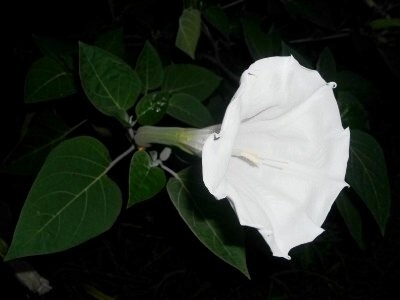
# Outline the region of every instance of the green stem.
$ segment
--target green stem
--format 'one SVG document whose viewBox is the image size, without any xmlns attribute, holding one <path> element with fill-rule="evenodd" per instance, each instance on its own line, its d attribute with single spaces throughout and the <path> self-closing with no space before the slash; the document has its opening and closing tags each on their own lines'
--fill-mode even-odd
<svg viewBox="0 0 400 300">
<path fill-rule="evenodd" d="M 125 151 L 113 160 L 109 165 L 104 171 L 102 174 L 105 174 L 112 168 L 120 161 L 132 152 L 135 148 L 135 146 L 133 145 Z"/>
</svg>

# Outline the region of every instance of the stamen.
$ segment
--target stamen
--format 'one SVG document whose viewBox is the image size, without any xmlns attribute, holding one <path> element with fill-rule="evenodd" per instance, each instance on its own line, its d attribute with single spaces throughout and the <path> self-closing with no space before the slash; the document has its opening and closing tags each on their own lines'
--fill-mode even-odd
<svg viewBox="0 0 400 300">
<path fill-rule="evenodd" d="M 272 168 L 278 169 L 279 170 L 283 170 L 283 168 L 281 167 L 276 166 L 271 164 L 265 163 L 263 163 L 263 165 L 268 166 Z"/>
<path fill-rule="evenodd" d="M 281 164 L 288 164 L 288 162 L 279 160 L 265 158 L 262 160 L 266 161 L 265 160 Z M 274 168 L 281 170 L 283 170 L 283 167 L 281 167 L 263 162 L 264 165 Z"/>
<path fill-rule="evenodd" d="M 257 155 L 250 153 L 246 152 L 242 152 L 241 151 L 240 156 L 244 158 L 252 163 L 257 166 L 261 164 L 262 163 L 262 159 L 260 159 Z"/>
<path fill-rule="evenodd" d="M 269 167 L 281 170 L 283 169 L 283 165 L 287 165 L 288 163 L 289 162 L 285 161 L 273 159 L 261 157 L 256 154 L 246 151 L 242 151 L 234 150 L 232 154 L 232 156 L 239 158 L 245 161 L 251 165 L 255 167 L 259 167 L 261 165 L 269 166 Z"/>
<path fill-rule="evenodd" d="M 262 160 L 268 160 L 274 162 L 285 164 L 288 164 L 288 162 L 279 160 L 265 158 Z"/>
</svg>

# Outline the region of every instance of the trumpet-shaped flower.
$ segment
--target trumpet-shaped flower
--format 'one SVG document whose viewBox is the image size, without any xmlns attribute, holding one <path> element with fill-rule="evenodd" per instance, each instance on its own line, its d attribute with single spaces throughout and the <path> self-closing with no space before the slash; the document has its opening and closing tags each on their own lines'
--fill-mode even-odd
<svg viewBox="0 0 400 300">
<path fill-rule="evenodd" d="M 332 89 L 336 84 L 325 82 L 317 71 L 306 69 L 291 57 L 272 57 L 258 60 L 242 73 L 240 86 L 227 109 L 219 132 L 209 135 L 205 141 L 202 150 L 203 180 L 209 191 L 218 199 L 228 198 L 242 225 L 256 228 L 268 244 L 274 256 L 289 258 L 288 252 L 295 246 L 312 241 L 324 231 L 321 227 L 333 203 L 343 187 L 347 185 L 344 181 L 349 153 L 350 134 L 348 129 L 343 129 L 337 104 Z"/>
</svg>

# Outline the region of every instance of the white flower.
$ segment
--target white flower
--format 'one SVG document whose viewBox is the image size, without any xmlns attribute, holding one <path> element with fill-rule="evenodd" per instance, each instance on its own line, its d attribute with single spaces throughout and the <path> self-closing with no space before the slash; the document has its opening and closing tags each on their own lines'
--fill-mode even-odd
<svg viewBox="0 0 400 300">
<path fill-rule="evenodd" d="M 348 129 L 343 129 L 337 104 L 332 89 L 335 83 L 326 83 L 317 71 L 306 69 L 291 57 L 272 57 L 256 61 L 242 74 L 240 87 L 234 96 L 226 111 L 220 131 L 209 136 L 206 140 L 202 150 L 203 180 L 209 191 L 219 200 L 227 197 L 235 210 L 241 224 L 256 228 L 267 242 L 274 256 L 289 258 L 288 253 L 295 246 L 312 241 L 323 232 L 322 225 L 332 205 L 342 188 L 348 184 L 344 181 L 349 153 L 350 134 Z"/>
</svg>

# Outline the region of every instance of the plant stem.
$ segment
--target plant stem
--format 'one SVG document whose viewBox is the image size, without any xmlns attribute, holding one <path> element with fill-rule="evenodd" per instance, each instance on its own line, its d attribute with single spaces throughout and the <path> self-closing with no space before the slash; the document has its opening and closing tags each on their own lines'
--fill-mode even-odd
<svg viewBox="0 0 400 300">
<path fill-rule="evenodd" d="M 112 168 L 120 161 L 132 152 L 135 148 L 135 146 L 133 145 L 125 151 L 113 160 L 105 170 L 103 173 L 104 174 L 105 174 Z"/>
</svg>

